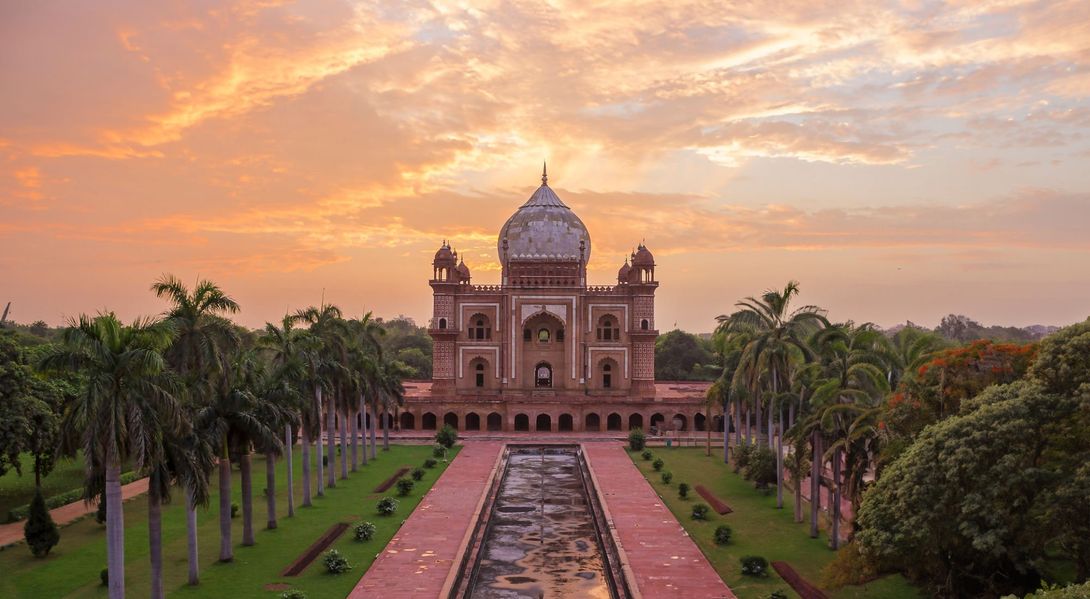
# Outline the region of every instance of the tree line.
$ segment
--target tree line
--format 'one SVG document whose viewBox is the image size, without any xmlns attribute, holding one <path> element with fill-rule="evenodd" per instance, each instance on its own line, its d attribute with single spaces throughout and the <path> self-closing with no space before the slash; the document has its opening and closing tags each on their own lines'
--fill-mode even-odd
<svg viewBox="0 0 1090 599">
<path fill-rule="evenodd" d="M 783 288 L 738 301 L 733 312 L 719 316 L 715 340 L 724 366 L 709 392 L 709 402 L 720 403 L 733 422 L 723 424 L 733 443 L 724 443 L 724 460 L 732 448 L 736 458 L 768 464 L 763 483 L 775 481 L 778 507 L 782 508 L 785 472 L 795 482 L 795 522 L 803 522 L 801 485 L 809 477 L 810 535 L 817 538 L 823 488 L 830 490 L 830 546 L 836 550 L 847 537 L 850 545 L 837 554 L 829 579 L 856 585 L 885 572 L 899 571 L 937 595 L 994 597 L 1034 591 L 1042 582 L 1063 581 L 1065 568 L 1074 569 L 1074 581 L 1085 582 L 1090 571 L 1090 393 L 1090 321 L 1059 330 L 1038 343 L 1000 343 L 985 339 L 958 345 L 938 333 L 909 325 L 891 336 L 871 324 L 833 323 L 819 306 L 792 306 L 800 288 L 792 281 Z M 850 504 L 855 515 L 850 531 L 841 531 L 843 501 Z"/>
<path fill-rule="evenodd" d="M 295 476 L 292 464 L 293 447 L 302 452 L 301 507 L 309 505 L 340 479 L 377 456 L 377 427 L 383 430 L 382 446 L 389 449 L 388 414 L 405 400 L 402 380 L 430 367 L 430 358 L 413 338 L 420 333 L 412 322 L 394 321 L 396 348 L 387 352 L 386 328 L 369 313 L 347 318 L 337 306 L 324 303 L 296 311 L 258 331 L 248 331 L 229 320 L 239 309 L 238 303 L 213 282 L 199 279 L 193 289 L 167 274 L 151 285 L 151 291 L 169 304 L 162 316 L 139 318 L 127 325 L 110 312 L 76 317 L 44 343 L 26 348 L 12 331 L 0 331 L 0 431 L 0 475 L 9 468 L 22 471 L 21 454 L 30 453 L 36 478 L 47 475 L 56 457 L 82 456 L 86 465 L 84 499 L 101 498 L 105 506 L 109 597 L 124 597 L 124 537 L 121 468 L 125 462 L 148 479 L 148 510 L 152 597 L 162 597 L 161 507 L 177 491 L 185 498 L 189 584 L 199 584 L 196 508 L 208 504 L 214 484 L 218 486 L 220 531 L 219 560 L 233 560 L 231 514 L 232 465 L 240 472 L 244 545 L 254 545 L 252 453 L 266 456 L 266 528 L 277 528 L 275 460 L 287 460 L 287 516 L 295 515 Z M 417 363 L 413 367 L 397 359 L 399 355 Z"/>
</svg>

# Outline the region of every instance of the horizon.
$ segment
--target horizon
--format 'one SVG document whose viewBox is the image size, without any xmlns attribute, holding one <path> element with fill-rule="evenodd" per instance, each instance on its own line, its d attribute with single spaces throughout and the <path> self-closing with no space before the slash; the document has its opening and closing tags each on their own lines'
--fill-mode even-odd
<svg viewBox="0 0 1090 599">
<path fill-rule="evenodd" d="M 558 3 L 467 7 L 238 2 L 215 7 L 75 4 L 8 4 L 0 12 L 0 119 L 0 229 L 7 251 L 0 255 L 0 304 L 13 303 L 9 320 L 57 325 L 78 314 L 110 309 L 126 320 L 163 311 L 148 288 L 162 274 L 213 280 L 243 305 L 236 321 L 252 329 L 325 298 L 351 316 L 404 314 L 425 325 L 433 301 L 427 285 L 432 255 L 445 238 L 465 257 L 476 284 L 498 283 L 496 236 L 504 220 L 530 196 L 547 159 L 550 184 L 586 224 L 593 242 L 588 284 L 611 284 L 625 255 L 642 240 L 656 256 L 660 329 L 706 332 L 740 299 L 799 280 L 799 304 L 821 305 L 837 321 L 873 322 L 885 329 L 909 321 L 933 328 L 946 314 L 963 314 L 988 326 L 1064 326 L 1090 317 L 1089 237 L 1090 211 L 1090 4 L 906 2 L 882 12 L 860 5 L 699 8 L 696 4 L 612 6 Z"/>
</svg>

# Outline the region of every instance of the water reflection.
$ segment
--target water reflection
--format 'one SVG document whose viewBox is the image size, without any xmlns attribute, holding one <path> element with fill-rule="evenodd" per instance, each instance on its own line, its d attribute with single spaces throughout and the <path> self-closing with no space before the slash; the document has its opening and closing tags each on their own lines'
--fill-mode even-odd
<svg viewBox="0 0 1090 599">
<path fill-rule="evenodd" d="M 610 594 L 604 570 L 601 547 L 598 543 L 591 513 L 579 473 L 580 463 L 574 449 L 560 448 L 514 448 L 510 451 L 507 473 L 498 493 L 490 526 L 482 547 L 479 570 L 471 585 L 470 597 L 475 599 L 569 597 L 609 598 Z"/>
</svg>

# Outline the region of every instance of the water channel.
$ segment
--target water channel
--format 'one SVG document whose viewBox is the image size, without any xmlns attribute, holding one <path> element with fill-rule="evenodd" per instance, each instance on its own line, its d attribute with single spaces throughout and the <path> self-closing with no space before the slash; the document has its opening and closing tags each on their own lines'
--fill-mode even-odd
<svg viewBox="0 0 1090 599">
<path fill-rule="evenodd" d="M 464 596 L 476 599 L 506 599 L 578 597 L 609 599 L 617 596 L 596 519 L 595 505 L 588 496 L 588 477 L 577 447 L 510 447 L 506 467 L 484 526 L 476 561 Z"/>
</svg>

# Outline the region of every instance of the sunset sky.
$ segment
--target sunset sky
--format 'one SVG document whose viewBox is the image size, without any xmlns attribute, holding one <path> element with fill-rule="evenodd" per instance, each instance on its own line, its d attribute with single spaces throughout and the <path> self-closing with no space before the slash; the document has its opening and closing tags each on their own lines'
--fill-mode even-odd
<svg viewBox="0 0 1090 599">
<path fill-rule="evenodd" d="M 963 313 L 989 324 L 1067 324 L 1090 316 L 1090 1 L 997 1 L 595 2 L 135 2 L 0 2 L 0 306 L 11 300 L 14 321 L 59 323 L 77 313 L 111 309 L 127 319 L 164 309 L 147 288 L 162 273 L 215 279 L 244 306 L 238 321 L 253 327 L 324 298 L 351 314 L 408 315 L 424 323 L 430 314 L 430 260 L 444 238 L 460 250 L 478 283 L 497 283 L 496 233 L 507 217 L 532 194 L 547 158 L 552 188 L 586 223 L 594 242 L 591 283 L 611 284 L 624 257 L 642 239 L 657 257 L 659 327 L 708 332 L 737 299 L 798 278 L 805 302 L 827 306 L 833 319 L 935 325 L 944 313 Z"/>
</svg>

